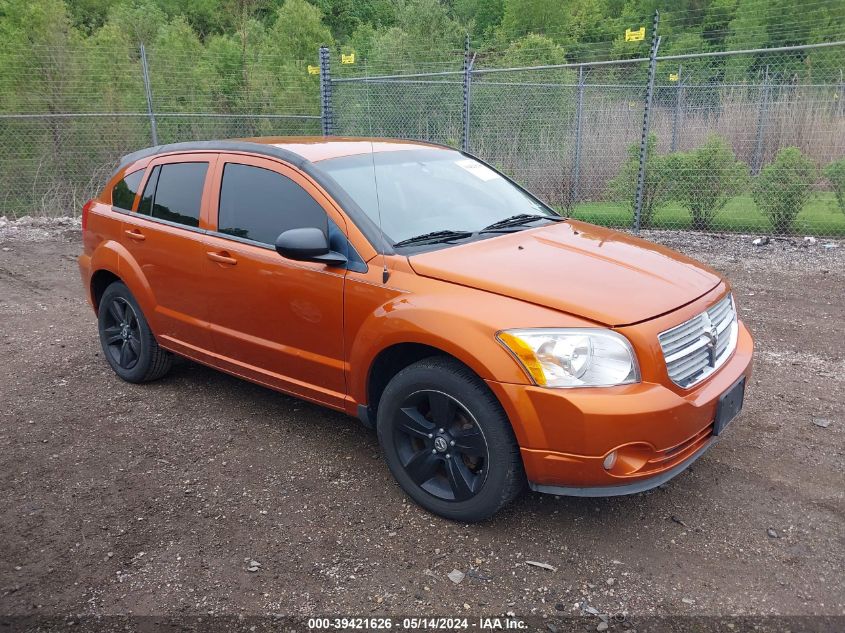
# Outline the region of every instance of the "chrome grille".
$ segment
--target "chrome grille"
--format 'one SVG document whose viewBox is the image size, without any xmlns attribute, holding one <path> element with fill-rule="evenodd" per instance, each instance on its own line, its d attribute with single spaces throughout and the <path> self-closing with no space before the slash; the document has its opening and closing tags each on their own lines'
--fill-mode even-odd
<svg viewBox="0 0 845 633">
<path fill-rule="evenodd" d="M 719 368 L 735 349 L 737 337 L 737 319 L 732 294 L 723 299 L 695 317 L 658 335 L 670 379 L 676 384 L 682 387 L 690 387 L 704 379 Z"/>
</svg>

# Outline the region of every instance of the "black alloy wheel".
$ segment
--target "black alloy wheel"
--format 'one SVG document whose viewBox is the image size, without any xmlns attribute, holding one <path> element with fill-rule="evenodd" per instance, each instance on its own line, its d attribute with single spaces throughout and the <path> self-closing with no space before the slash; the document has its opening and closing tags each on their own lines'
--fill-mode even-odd
<svg viewBox="0 0 845 633">
<path fill-rule="evenodd" d="M 525 477 L 519 448 L 508 417 L 492 391 L 469 367 L 450 357 L 432 356 L 405 367 L 390 380 L 377 405 L 377 431 L 387 465 L 401 487 L 414 501 L 427 510 L 449 519 L 470 522 L 484 521 L 518 496 L 525 486 Z"/>
<path fill-rule="evenodd" d="M 424 490 L 436 498 L 451 501 L 464 501 L 474 496 L 482 487 L 486 477 L 489 452 L 483 432 L 468 409 L 452 396 L 435 390 L 421 390 L 409 395 L 396 413 L 394 441 L 403 467 L 411 479 Z"/>
<path fill-rule="evenodd" d="M 113 361 L 122 369 L 130 370 L 137 365 L 141 354 L 141 343 L 138 320 L 137 316 L 133 308 L 125 298 L 117 296 L 106 306 L 105 325 L 103 329 L 105 346 Z"/>
<path fill-rule="evenodd" d="M 173 355 L 159 346 L 137 301 L 123 282 L 115 281 L 107 287 L 98 302 L 98 325 L 101 344 L 105 358 L 116 374 L 124 380 L 134 383 L 148 382 L 164 376 L 170 369 Z"/>
</svg>

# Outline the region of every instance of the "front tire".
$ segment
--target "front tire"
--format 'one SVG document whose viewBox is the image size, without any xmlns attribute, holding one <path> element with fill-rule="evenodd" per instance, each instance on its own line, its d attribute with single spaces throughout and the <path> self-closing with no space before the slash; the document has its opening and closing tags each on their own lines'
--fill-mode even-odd
<svg viewBox="0 0 845 633">
<path fill-rule="evenodd" d="M 170 370 L 173 356 L 159 346 L 136 300 L 125 284 L 116 281 L 108 286 L 99 301 L 98 318 L 98 327 L 101 344 L 105 358 L 118 376 L 127 382 L 136 383 L 148 382 L 162 377 Z"/>
<path fill-rule="evenodd" d="M 518 446 L 508 419 L 500 404 L 484 383 L 467 367 L 451 358 L 432 357 L 420 361 L 399 372 L 388 384 L 379 403 L 377 419 L 378 436 L 389 468 L 404 491 L 424 508 L 445 518 L 465 522 L 484 521 L 514 499 L 524 488 L 525 478 Z"/>
</svg>

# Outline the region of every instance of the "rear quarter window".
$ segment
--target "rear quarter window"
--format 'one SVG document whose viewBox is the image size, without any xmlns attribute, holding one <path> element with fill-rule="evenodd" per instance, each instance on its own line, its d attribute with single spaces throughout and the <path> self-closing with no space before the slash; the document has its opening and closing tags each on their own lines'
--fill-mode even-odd
<svg viewBox="0 0 845 633">
<path fill-rule="evenodd" d="M 127 175 L 115 185 L 112 191 L 112 205 L 123 210 L 131 211 L 133 207 L 135 198 L 144 173 L 143 168 Z"/>
</svg>

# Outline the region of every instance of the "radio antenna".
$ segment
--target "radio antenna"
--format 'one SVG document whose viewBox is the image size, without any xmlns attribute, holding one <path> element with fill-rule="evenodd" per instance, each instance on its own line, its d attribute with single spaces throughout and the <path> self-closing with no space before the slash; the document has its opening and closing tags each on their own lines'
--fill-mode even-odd
<svg viewBox="0 0 845 633">
<path fill-rule="evenodd" d="M 385 285 L 389 278 L 389 272 L 386 263 L 386 238 L 383 229 L 380 204 L 380 200 L 375 157 L 374 144 L 370 140 L 371 150 L 371 159 L 373 171 L 373 176 L 376 198 L 378 219 L 381 241 L 381 252 L 383 268 L 382 275 L 382 281 Z"/>
</svg>

